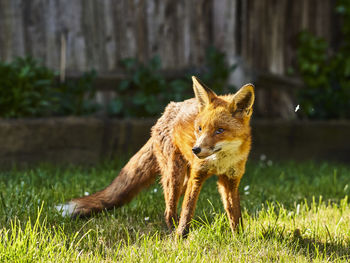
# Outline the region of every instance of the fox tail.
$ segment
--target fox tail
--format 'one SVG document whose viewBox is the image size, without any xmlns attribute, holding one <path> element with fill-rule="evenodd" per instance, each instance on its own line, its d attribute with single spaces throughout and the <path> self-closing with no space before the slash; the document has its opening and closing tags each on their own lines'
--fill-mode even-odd
<svg viewBox="0 0 350 263">
<path fill-rule="evenodd" d="M 111 184 L 104 189 L 91 195 L 73 199 L 70 202 L 56 206 L 56 209 L 60 211 L 63 216 L 82 217 L 91 215 L 93 213 L 99 212 L 106 209 L 110 209 L 114 207 L 119 207 L 131 201 L 133 197 L 139 193 L 143 189 L 154 183 L 159 170 L 156 158 L 154 154 L 151 138 L 129 161 L 122 169 L 117 177 L 113 180 Z"/>
</svg>

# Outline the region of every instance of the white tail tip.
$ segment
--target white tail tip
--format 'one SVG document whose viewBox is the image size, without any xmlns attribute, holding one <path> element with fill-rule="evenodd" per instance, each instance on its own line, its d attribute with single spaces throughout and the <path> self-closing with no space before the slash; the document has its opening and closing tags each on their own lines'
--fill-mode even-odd
<svg viewBox="0 0 350 263">
<path fill-rule="evenodd" d="M 60 204 L 55 206 L 56 210 L 62 214 L 62 216 L 66 217 L 67 216 L 71 216 L 74 212 L 77 206 L 77 204 L 76 203 L 71 201 L 71 202 L 64 204 Z"/>
</svg>

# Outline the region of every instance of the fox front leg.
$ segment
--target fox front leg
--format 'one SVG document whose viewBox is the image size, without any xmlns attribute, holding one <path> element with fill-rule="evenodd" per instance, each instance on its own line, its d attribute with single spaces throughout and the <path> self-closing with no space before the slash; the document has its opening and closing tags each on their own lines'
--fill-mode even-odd
<svg viewBox="0 0 350 263">
<path fill-rule="evenodd" d="M 185 195 L 183 202 L 182 207 L 179 224 L 178 228 L 176 232 L 178 236 L 183 237 L 187 237 L 189 231 L 190 223 L 194 213 L 197 200 L 202 186 L 204 182 L 208 176 L 206 175 L 201 175 L 195 172 L 191 171 L 191 175 L 187 184 Z"/>
<path fill-rule="evenodd" d="M 225 209 L 228 217 L 231 229 L 233 233 L 240 229 L 236 227 L 240 224 L 243 230 L 243 224 L 241 215 L 240 200 L 238 188 L 240 179 L 239 177 L 230 178 L 225 175 L 220 175 L 218 182 L 218 189 L 220 193 L 223 203 Z"/>
</svg>

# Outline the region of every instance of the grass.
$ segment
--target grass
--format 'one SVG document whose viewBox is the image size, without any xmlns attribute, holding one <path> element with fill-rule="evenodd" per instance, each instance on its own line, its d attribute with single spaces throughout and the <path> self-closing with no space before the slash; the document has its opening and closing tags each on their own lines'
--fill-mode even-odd
<svg viewBox="0 0 350 263">
<path fill-rule="evenodd" d="M 350 208 L 348 199 L 350 178 L 350 167 L 340 165 L 309 163 L 287 163 L 273 164 L 265 162 L 248 163 L 247 171 L 240 186 L 243 213 L 244 233 L 232 235 L 216 187 L 216 177 L 207 180 L 201 193 L 189 237 L 183 240 L 177 240 L 168 233 L 163 219 L 164 203 L 161 187 L 157 184 L 142 193 L 129 204 L 121 208 L 97 215 L 87 220 L 72 220 L 61 216 L 55 210 L 53 206 L 75 197 L 96 191 L 106 186 L 116 175 L 122 164 L 102 164 L 94 168 L 70 167 L 56 167 L 49 165 L 43 165 L 30 169 L 14 169 L 0 173 L 0 262 L 154 262 L 303 262 L 346 262 L 350 260 Z"/>
</svg>

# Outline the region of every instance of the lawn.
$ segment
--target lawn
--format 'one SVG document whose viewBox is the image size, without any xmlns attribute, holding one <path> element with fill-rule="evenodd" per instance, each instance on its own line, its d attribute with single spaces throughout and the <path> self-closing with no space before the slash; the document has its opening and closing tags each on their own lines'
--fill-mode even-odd
<svg viewBox="0 0 350 263">
<path fill-rule="evenodd" d="M 250 162 L 240 186 L 244 226 L 244 232 L 232 236 L 216 187 L 216 177 L 209 179 L 205 184 L 201 193 L 190 233 L 187 239 L 176 240 L 167 230 L 163 219 L 164 203 L 161 187 L 158 183 L 142 193 L 128 205 L 84 220 L 65 218 L 55 211 L 54 206 L 75 197 L 96 191 L 109 184 L 123 164 L 123 162 L 103 164 L 88 168 L 73 166 L 69 167 L 46 165 L 42 165 L 29 169 L 16 169 L 0 172 L 0 262 L 114 262 L 118 261 L 135 262 L 307 262 L 350 261 L 350 208 L 348 198 L 350 191 L 350 166 L 321 163 L 294 163 Z"/>
</svg>

